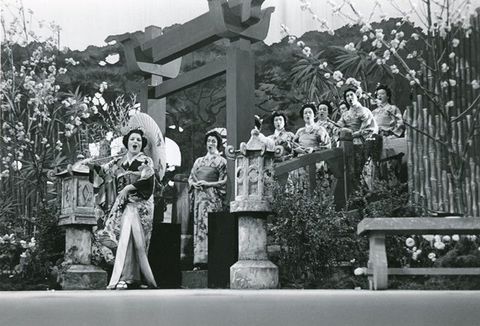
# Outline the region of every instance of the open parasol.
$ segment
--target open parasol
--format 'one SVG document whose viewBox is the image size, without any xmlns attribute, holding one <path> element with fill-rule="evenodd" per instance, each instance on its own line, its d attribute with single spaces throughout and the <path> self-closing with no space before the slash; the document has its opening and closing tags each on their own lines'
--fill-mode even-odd
<svg viewBox="0 0 480 326">
<path fill-rule="evenodd" d="M 140 112 L 133 115 L 130 119 L 128 124 L 128 128 L 134 128 L 139 127 L 143 129 L 145 133 L 145 137 L 148 139 L 148 144 L 144 150 L 145 154 L 151 157 L 154 163 L 154 167 L 155 171 L 161 180 L 162 180 L 165 173 L 166 165 L 166 148 L 164 138 L 162 133 L 158 125 L 152 117 L 145 113 Z"/>
</svg>

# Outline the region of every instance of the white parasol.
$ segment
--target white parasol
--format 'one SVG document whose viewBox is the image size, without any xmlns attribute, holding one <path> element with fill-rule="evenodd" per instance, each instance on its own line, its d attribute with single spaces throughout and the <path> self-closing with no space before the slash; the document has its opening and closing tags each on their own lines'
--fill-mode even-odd
<svg viewBox="0 0 480 326">
<path fill-rule="evenodd" d="M 148 144 L 144 150 L 145 154 L 151 157 L 154 163 L 154 167 L 155 171 L 161 180 L 162 180 L 165 173 L 166 165 L 166 150 L 164 138 L 162 133 L 158 125 L 152 117 L 145 113 L 140 112 L 133 115 L 130 119 L 128 125 L 128 129 L 139 127 L 144 130 L 145 136 L 148 140 Z"/>
</svg>

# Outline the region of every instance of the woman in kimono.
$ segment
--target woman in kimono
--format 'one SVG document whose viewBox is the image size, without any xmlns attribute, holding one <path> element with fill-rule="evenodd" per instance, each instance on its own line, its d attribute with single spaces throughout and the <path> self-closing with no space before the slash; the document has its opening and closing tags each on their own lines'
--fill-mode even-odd
<svg viewBox="0 0 480 326">
<path fill-rule="evenodd" d="M 324 149 L 331 148 L 331 141 L 328 133 L 325 128 L 315 123 L 315 118 L 317 111 L 315 104 L 312 103 L 303 105 L 300 111 L 300 116 L 304 119 L 305 126 L 299 129 L 296 133 L 293 140 L 294 144 L 294 150 L 299 156 Z"/>
<path fill-rule="evenodd" d="M 317 124 L 325 129 L 329 135 L 331 141 L 332 147 L 337 147 L 338 128 L 329 118 L 333 112 L 333 109 L 329 101 L 323 101 L 319 103 L 317 110 L 318 111 L 317 120 Z"/>
<path fill-rule="evenodd" d="M 304 119 L 305 126 L 299 129 L 296 133 L 293 140 L 293 151 L 299 156 L 301 156 L 326 149 L 331 148 L 331 142 L 330 137 L 324 127 L 316 124 L 314 119 L 317 113 L 316 107 L 314 103 L 310 103 L 302 106 L 300 112 L 300 116 Z M 289 173 L 287 184 L 287 191 L 297 191 L 310 192 L 310 184 L 308 174 L 306 168 L 300 168 Z M 320 162 L 316 164 L 317 172 L 321 170 L 323 171 L 324 162 Z"/>
<path fill-rule="evenodd" d="M 219 150 L 222 144 L 222 139 L 219 133 L 215 131 L 206 133 L 204 141 L 207 148 L 207 154 L 197 159 L 194 164 L 189 177 L 188 181 L 191 193 L 191 208 L 193 212 L 194 235 L 193 233 L 194 253 L 194 264 L 195 270 L 208 268 L 208 213 L 221 211 L 226 197 L 226 185 L 227 177 L 226 166 L 227 164 L 226 159 L 219 155 Z"/>
<path fill-rule="evenodd" d="M 95 239 L 99 244 L 101 253 L 108 259 L 115 251 L 113 272 L 107 289 L 117 289 L 140 288 L 144 282 L 153 289 L 157 287 L 147 256 L 152 229 L 154 204 L 153 199 L 154 179 L 153 160 L 142 152 L 148 142 L 141 129 L 133 129 L 123 136 L 123 143 L 128 151 L 123 157 L 115 159 L 101 166 L 93 164 L 88 159 L 86 163 L 90 168 L 90 179 L 97 191 L 109 177 L 113 178 L 117 195 L 114 203 L 104 223 L 104 227 L 95 233 Z"/>
<path fill-rule="evenodd" d="M 378 127 L 371 111 L 361 105 L 358 99 L 355 88 L 350 88 L 344 91 L 344 99 L 347 103 L 349 109 L 343 113 L 337 124 L 341 129 L 349 131 L 353 138 L 354 149 L 355 169 L 354 174 L 359 176 L 363 174 L 364 180 L 368 186 L 372 187 L 372 176 L 373 166 L 371 163 L 370 158 L 374 157 L 380 153 L 381 147 L 381 140 L 377 140 Z"/>
<path fill-rule="evenodd" d="M 350 88 L 344 92 L 344 99 L 347 103 L 349 109 L 343 113 L 337 124 L 340 128 L 348 129 L 352 134 L 354 144 L 362 144 L 365 140 L 378 132 L 378 127 L 375 121 L 372 113 L 369 109 L 362 106 L 358 100 L 356 89 Z"/>
<path fill-rule="evenodd" d="M 374 118 L 379 128 L 379 134 L 383 137 L 384 143 L 388 141 L 388 139 L 393 139 L 401 137 L 404 130 L 403 117 L 399 108 L 391 103 L 391 91 L 388 86 L 381 85 L 376 88 L 375 93 L 378 105 L 377 108 L 372 111 Z M 379 175 L 381 179 L 388 180 L 392 185 L 396 184 L 399 177 L 402 160 L 402 155 L 398 155 L 387 160 L 381 162 L 379 166 Z"/>
<path fill-rule="evenodd" d="M 399 108 L 391 103 L 391 90 L 386 86 L 381 85 L 376 88 L 375 94 L 377 99 L 378 107 L 372 111 L 373 116 L 378 126 L 379 130 L 379 134 L 384 137 L 400 137 L 403 132 L 403 119 L 402 114 Z"/>
<path fill-rule="evenodd" d="M 287 119 L 284 113 L 276 111 L 274 111 L 271 118 L 271 122 L 275 129 L 274 133 L 267 137 L 259 132 L 258 135 L 261 141 L 266 144 L 267 148 L 273 150 L 277 146 L 282 146 L 284 150 L 284 155 L 289 155 L 292 151 L 292 142 L 294 135 L 292 132 L 286 131 L 285 127 L 287 122 Z"/>
</svg>

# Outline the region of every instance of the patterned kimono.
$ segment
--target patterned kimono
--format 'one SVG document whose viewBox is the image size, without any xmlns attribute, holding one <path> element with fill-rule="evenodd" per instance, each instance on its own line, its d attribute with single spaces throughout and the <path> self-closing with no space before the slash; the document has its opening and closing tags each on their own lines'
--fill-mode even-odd
<svg viewBox="0 0 480 326">
<path fill-rule="evenodd" d="M 370 188 L 372 185 L 372 181 L 373 167 L 372 163 L 369 159 L 373 150 L 369 150 L 369 148 L 377 149 L 378 145 L 378 140 L 373 136 L 378 133 L 378 127 L 371 111 L 367 108 L 360 106 L 356 108 L 350 107 L 347 111 L 343 113 L 340 119 L 337 123 L 340 127 L 345 127 L 351 129 L 353 133 L 354 155 L 355 164 L 354 165 L 354 175 L 363 175 L 364 180 Z M 381 148 L 381 139 L 380 142 L 380 150 Z"/>
<path fill-rule="evenodd" d="M 291 132 L 287 131 L 284 129 L 280 131 L 275 130 L 273 134 L 267 137 L 260 133 L 259 136 L 260 140 L 266 144 L 268 150 L 273 150 L 277 146 L 281 146 L 285 149 L 283 155 L 286 156 L 292 152 L 292 142 L 295 135 Z"/>
<path fill-rule="evenodd" d="M 373 116 L 378 126 L 379 130 L 379 134 L 385 137 L 400 137 L 403 131 L 402 129 L 403 121 L 402 113 L 397 106 L 386 103 L 385 105 L 376 107 L 372 112 Z"/>
<path fill-rule="evenodd" d="M 301 127 L 296 133 L 294 139 L 294 148 L 296 143 L 296 145 L 304 149 L 311 148 L 315 151 L 319 151 L 331 148 L 331 140 L 326 129 L 316 123 L 311 128 Z M 306 168 L 299 168 L 301 169 L 294 170 L 290 172 L 287 181 L 287 190 L 291 191 L 295 190 L 309 192 L 310 187 L 309 177 Z M 325 171 L 325 165 L 323 161 L 316 164 L 317 170 L 317 174 L 320 170 Z M 307 154 L 300 154 L 297 156 L 302 156 Z"/>
<path fill-rule="evenodd" d="M 208 213 L 221 211 L 223 208 L 223 203 L 226 197 L 226 184 L 219 187 L 205 187 L 202 189 L 196 189 L 192 186 L 192 182 L 197 182 L 202 180 L 214 182 L 227 179 L 226 165 L 227 165 L 226 159 L 219 155 L 213 154 L 208 154 L 197 159 L 194 164 L 189 177 L 189 182 L 191 193 L 191 210 L 193 211 L 194 225 L 193 235 L 194 251 L 194 264 L 208 264 Z"/>
<path fill-rule="evenodd" d="M 317 124 L 325 129 L 330 137 L 331 141 L 331 147 L 337 147 L 338 145 L 338 127 L 334 125 L 334 123 L 328 120 L 320 120 L 316 122 L 318 123 Z"/>
<path fill-rule="evenodd" d="M 90 173 L 90 180 L 94 185 L 95 192 L 99 193 L 107 180 L 113 180 L 113 185 L 117 194 L 127 185 L 134 185 L 137 190 L 129 193 L 128 198 L 122 200 L 117 197 L 104 223 L 104 227 L 95 233 L 94 239 L 107 262 L 114 262 L 113 272 L 108 287 L 113 289 L 119 281 L 127 281 L 140 282 L 143 278 L 150 287 L 157 287 L 147 257 L 153 222 L 153 197 L 154 177 L 153 162 L 151 158 L 140 152 L 129 160 L 126 155 L 101 166 L 96 165 Z M 115 259 L 112 258 L 115 250 Z"/>
<path fill-rule="evenodd" d="M 400 137 L 403 132 L 402 125 L 403 127 L 403 117 L 401 112 L 397 106 L 387 103 L 383 106 L 379 105 L 372 113 L 379 128 L 379 133 L 383 138 L 385 142 L 389 139 Z M 402 156 L 398 156 L 391 159 L 384 161 L 379 164 L 379 175 L 381 179 L 389 181 L 392 185 L 396 184 L 400 174 Z"/>
</svg>

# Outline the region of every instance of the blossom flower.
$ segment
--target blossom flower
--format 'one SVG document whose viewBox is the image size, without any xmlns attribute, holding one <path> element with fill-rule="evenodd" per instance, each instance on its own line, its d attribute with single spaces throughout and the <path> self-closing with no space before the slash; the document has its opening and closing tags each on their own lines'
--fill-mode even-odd
<svg viewBox="0 0 480 326">
<path fill-rule="evenodd" d="M 435 248 L 439 250 L 443 250 L 445 248 L 445 244 L 442 242 L 436 242 L 434 245 Z"/>
<path fill-rule="evenodd" d="M 306 44 L 302 41 L 298 41 L 297 43 L 297 47 L 298 46 L 303 48 L 305 45 Z"/>
<path fill-rule="evenodd" d="M 451 87 L 452 85 L 452 87 L 456 86 L 457 82 L 455 80 L 451 79 L 449 79 L 449 83 Z"/>
<path fill-rule="evenodd" d="M 412 238 L 410 237 L 406 239 L 406 245 L 409 247 L 413 247 L 415 244 L 415 240 Z"/>
<path fill-rule="evenodd" d="M 331 76 L 331 74 L 329 73 L 325 73 L 324 76 L 326 79 L 330 78 Z"/>
<path fill-rule="evenodd" d="M 388 50 L 385 50 L 384 55 L 383 53 L 383 57 L 385 60 L 389 60 L 390 58 L 390 54 L 392 53 Z"/>
<path fill-rule="evenodd" d="M 354 270 L 354 275 L 359 276 L 364 274 L 364 272 L 363 268 L 359 267 Z"/>
<path fill-rule="evenodd" d="M 450 242 L 451 238 L 450 236 L 446 235 L 442 238 L 443 243 L 444 242 Z"/>
<path fill-rule="evenodd" d="M 446 63 L 442 63 L 441 68 L 442 72 L 444 73 L 448 71 L 449 69 L 448 65 Z"/>
<path fill-rule="evenodd" d="M 472 80 L 471 84 L 473 89 L 478 89 L 480 88 L 480 84 L 479 81 L 475 80 Z"/>
<path fill-rule="evenodd" d="M 458 39 L 454 38 L 452 41 L 452 45 L 453 47 L 457 47 L 459 45 L 460 41 Z"/>
<path fill-rule="evenodd" d="M 452 236 L 452 240 L 457 242 L 458 240 L 459 242 L 460 238 L 458 234 L 456 234 Z"/>
<path fill-rule="evenodd" d="M 442 88 L 444 88 L 448 87 L 448 82 L 446 81 L 442 81 L 440 84 Z"/>
<path fill-rule="evenodd" d="M 302 52 L 306 57 L 310 57 L 311 55 L 311 48 L 306 46 L 305 46 L 302 51 Z"/>
<path fill-rule="evenodd" d="M 334 71 L 333 75 L 333 79 L 337 81 L 340 81 L 343 77 L 343 73 L 337 70 L 338 71 Z"/>
<path fill-rule="evenodd" d="M 435 242 L 441 242 L 441 236 L 439 235 L 435 235 L 434 238 Z"/>
<path fill-rule="evenodd" d="M 452 51 L 449 55 L 449 58 L 452 59 L 455 57 L 455 53 L 453 52 Z"/>
<path fill-rule="evenodd" d="M 431 259 L 436 258 L 436 254 L 432 252 L 428 254 L 428 258 Z"/>
<path fill-rule="evenodd" d="M 295 36 L 291 35 L 289 35 L 288 38 L 288 42 L 289 44 L 293 44 L 295 42 L 296 38 Z"/>
<path fill-rule="evenodd" d="M 110 131 L 106 133 L 105 139 L 108 141 L 112 140 L 113 138 L 113 132 Z"/>
<path fill-rule="evenodd" d="M 399 70 L 396 65 L 392 65 L 391 67 L 390 65 L 391 72 L 394 74 L 398 74 L 399 72 Z"/>
<path fill-rule="evenodd" d="M 363 35 L 362 41 L 364 42 L 368 41 L 368 39 L 367 35 Z"/>
<path fill-rule="evenodd" d="M 454 101 L 448 101 L 445 106 L 445 107 L 449 108 L 447 107 L 453 107 L 454 105 Z"/>
<path fill-rule="evenodd" d="M 11 165 L 13 170 L 16 171 L 20 171 L 22 168 L 22 162 L 17 160 L 15 161 L 13 161 Z"/>
<path fill-rule="evenodd" d="M 348 51 L 355 51 L 355 46 L 353 42 L 350 43 L 344 46 L 344 48 Z"/>
<path fill-rule="evenodd" d="M 339 88 L 343 86 L 344 82 L 342 81 L 338 81 L 340 82 L 337 82 L 336 86 Z"/>
</svg>

